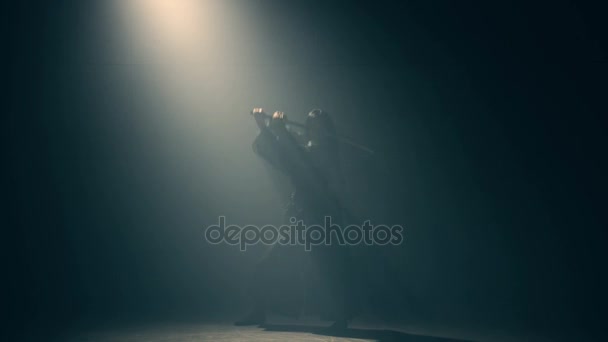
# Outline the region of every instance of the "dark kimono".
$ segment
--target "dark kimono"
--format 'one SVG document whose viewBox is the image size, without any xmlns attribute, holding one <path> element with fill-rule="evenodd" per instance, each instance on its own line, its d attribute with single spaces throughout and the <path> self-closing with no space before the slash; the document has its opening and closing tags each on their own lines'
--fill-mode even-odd
<svg viewBox="0 0 608 342">
<path fill-rule="evenodd" d="M 314 245 L 310 252 L 305 252 L 303 246 L 293 246 L 275 245 L 271 252 L 258 264 L 252 289 L 254 297 L 267 310 L 295 316 L 302 312 L 303 304 L 307 313 L 321 313 L 322 317 L 328 318 L 349 316 L 350 310 L 346 299 L 349 259 L 346 247 L 335 244 L 329 245 Z M 263 127 L 253 144 L 254 151 L 263 158 L 290 178 L 293 190 L 285 211 L 286 221 L 293 216 L 307 225 L 315 224 L 323 226 L 325 217 L 330 216 L 333 224 L 343 225 L 343 209 L 338 198 L 338 190 L 340 182 L 338 156 L 335 149 L 330 145 L 300 144 L 288 130 Z M 312 280 L 316 274 L 319 280 L 314 287 Z M 318 290 L 325 287 L 327 291 Z"/>
</svg>

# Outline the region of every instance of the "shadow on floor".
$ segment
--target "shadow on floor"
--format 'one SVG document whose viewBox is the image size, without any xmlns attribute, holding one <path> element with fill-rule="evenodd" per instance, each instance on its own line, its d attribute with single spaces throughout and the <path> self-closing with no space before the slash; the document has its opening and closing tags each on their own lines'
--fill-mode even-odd
<svg viewBox="0 0 608 342">
<path fill-rule="evenodd" d="M 419 335 L 409 334 L 393 330 L 356 329 L 352 328 L 339 331 L 335 331 L 324 327 L 296 325 L 279 325 L 267 324 L 259 326 L 266 331 L 279 332 L 299 332 L 310 333 L 319 335 L 346 338 L 374 340 L 380 342 L 472 342 L 474 341 Z"/>
</svg>

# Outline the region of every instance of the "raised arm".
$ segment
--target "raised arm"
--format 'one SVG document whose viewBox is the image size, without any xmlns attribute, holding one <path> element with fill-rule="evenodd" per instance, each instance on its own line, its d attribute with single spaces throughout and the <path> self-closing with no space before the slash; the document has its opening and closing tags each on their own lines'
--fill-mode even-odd
<svg viewBox="0 0 608 342">
<path fill-rule="evenodd" d="M 297 168 L 301 167 L 301 157 L 304 152 L 302 148 L 291 134 L 287 130 L 285 126 L 285 116 L 283 112 L 275 112 L 268 122 L 269 115 L 264 112 L 262 108 L 254 108 L 252 112 L 260 131 L 252 145 L 254 152 L 260 156 L 271 164 L 289 175 L 293 175 Z"/>
</svg>

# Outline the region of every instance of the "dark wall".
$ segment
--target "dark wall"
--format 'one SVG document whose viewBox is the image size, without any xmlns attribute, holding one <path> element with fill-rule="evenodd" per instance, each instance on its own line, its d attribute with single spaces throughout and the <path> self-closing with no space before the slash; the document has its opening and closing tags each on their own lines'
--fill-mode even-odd
<svg viewBox="0 0 608 342">
<path fill-rule="evenodd" d="M 353 186 L 359 198 L 352 201 L 359 212 L 381 221 L 406 225 L 406 242 L 401 248 L 364 250 L 363 273 L 371 275 L 364 301 L 367 311 L 396 318 L 532 328 L 551 328 L 567 322 L 575 326 L 599 324 L 606 305 L 605 245 L 605 107 L 606 52 L 599 32 L 599 9 L 561 1 L 547 5 L 444 2 L 366 3 L 340 2 L 258 2 L 244 6 L 269 20 L 279 19 L 281 29 L 268 37 L 268 42 L 295 50 L 288 64 L 339 80 L 322 88 L 343 129 L 378 151 L 372 159 L 347 172 L 351 180 L 366 183 Z M 157 227 L 181 224 L 177 209 L 166 209 L 167 204 L 183 199 L 165 176 L 161 153 L 145 143 L 162 134 L 162 128 L 149 125 L 133 134 L 128 118 L 119 125 L 107 125 L 104 117 L 118 118 L 131 112 L 170 111 L 144 94 L 137 100 L 123 94 L 130 84 L 119 82 L 124 89 L 98 88 L 103 68 L 75 66 L 68 53 L 85 32 L 70 29 L 82 14 L 99 9 L 75 2 L 40 6 L 19 4 L 10 22 L 7 74 L 9 105 L 5 111 L 7 213 L 5 240 L 11 317 L 17 325 L 51 319 L 66 322 L 79 317 L 165 313 L 212 313 L 231 303 L 222 289 L 239 277 L 220 274 L 219 266 L 183 264 L 190 257 L 231 257 L 228 252 L 183 244 L 183 239 Z M 304 29 L 315 45 L 302 54 L 291 40 Z M 186 206 L 213 213 L 213 198 Z M 191 278 L 171 270 L 187 267 Z M 158 192 L 170 193 L 175 198 L 154 198 Z"/>
</svg>

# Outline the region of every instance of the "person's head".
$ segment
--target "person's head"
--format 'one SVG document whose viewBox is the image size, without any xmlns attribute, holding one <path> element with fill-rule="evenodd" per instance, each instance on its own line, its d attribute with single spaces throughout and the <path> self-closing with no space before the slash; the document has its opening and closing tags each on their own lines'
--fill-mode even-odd
<svg viewBox="0 0 608 342">
<path fill-rule="evenodd" d="M 308 115 L 306 121 L 306 133 L 309 140 L 317 144 L 326 144 L 332 142 L 334 142 L 336 134 L 335 127 L 333 121 L 327 112 L 321 109 L 313 109 Z"/>
</svg>

